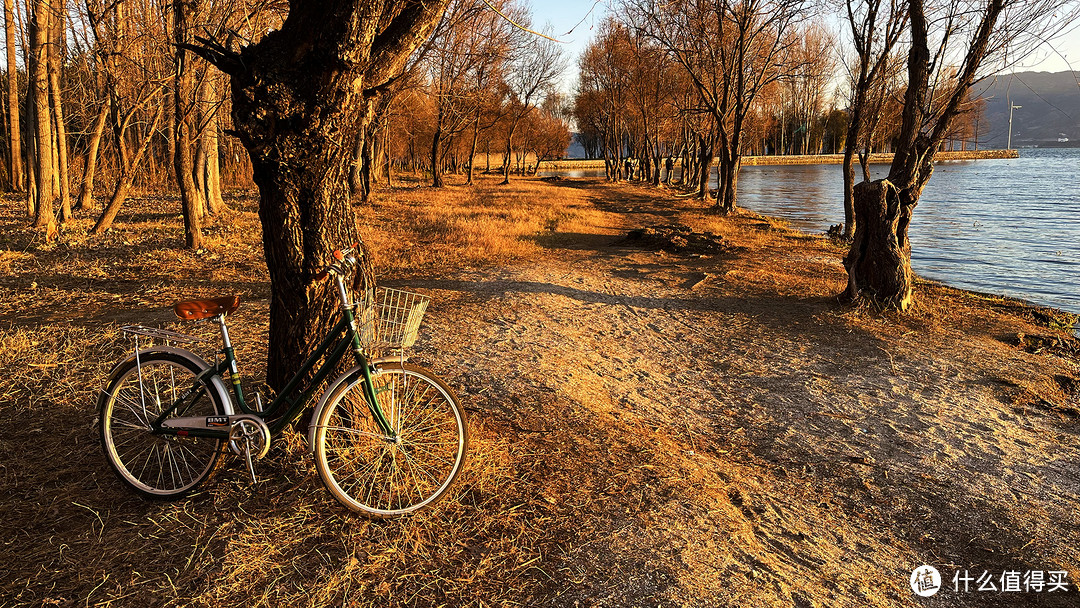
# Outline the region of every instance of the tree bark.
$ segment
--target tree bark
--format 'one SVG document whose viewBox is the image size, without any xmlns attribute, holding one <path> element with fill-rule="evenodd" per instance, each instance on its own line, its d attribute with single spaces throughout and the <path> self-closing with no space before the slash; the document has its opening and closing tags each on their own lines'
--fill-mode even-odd
<svg viewBox="0 0 1080 608">
<path fill-rule="evenodd" d="M 854 186 L 855 228 L 852 245 L 844 261 L 849 278 L 846 296 L 851 299 L 866 298 L 878 305 L 906 310 L 912 302 L 912 272 L 910 266 L 910 248 L 907 231 L 914 205 L 904 203 L 911 198 L 886 179 L 860 183 Z"/>
<path fill-rule="evenodd" d="M 16 41 L 14 6 L 13 0 L 4 0 L 7 65 L 7 120 L 10 158 L 9 165 L 12 191 L 19 192 L 25 189 L 25 173 L 23 168 L 22 147 L 19 110 L 20 106 L 18 90 L 18 74 L 16 62 Z"/>
</svg>

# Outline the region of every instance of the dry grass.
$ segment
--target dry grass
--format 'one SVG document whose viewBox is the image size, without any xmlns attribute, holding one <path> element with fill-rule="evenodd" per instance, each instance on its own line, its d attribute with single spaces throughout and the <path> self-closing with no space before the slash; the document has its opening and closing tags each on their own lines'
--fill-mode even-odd
<svg viewBox="0 0 1080 608">
<path fill-rule="evenodd" d="M 382 273 L 396 276 L 435 271 L 452 273 L 460 269 L 522 262 L 551 254 L 541 243 L 560 234 L 593 233 L 609 224 L 612 220 L 594 209 L 585 192 L 569 187 L 556 187 L 539 180 L 513 180 L 506 186 L 497 185 L 500 178 L 477 176 L 477 187 L 466 186 L 453 176 L 448 176 L 448 185 L 441 189 L 426 188 L 411 180 L 408 185 L 377 192 L 372 201 L 372 218 L 365 226 L 363 237 L 372 250 Z"/>
<path fill-rule="evenodd" d="M 113 231 L 99 240 L 87 236 L 90 218 L 66 227 L 60 243 L 44 247 L 23 224 L 17 200 L 5 200 L 0 231 L 0 359 L 1 465 L 5 491 L 0 506 L 5 515 L 0 605 L 299 605 L 518 605 L 525 599 L 515 590 L 535 587 L 545 576 L 533 565 L 546 544 L 537 539 L 552 531 L 526 480 L 538 478 L 529 447 L 508 441 L 498 424 L 482 416 L 473 416 L 471 462 L 454 498 L 406 520 L 373 523 L 344 513 L 320 486 L 300 434 L 285 437 L 257 467 L 264 483 L 249 488 L 240 467 L 230 466 L 193 497 L 178 503 L 144 502 L 115 481 L 99 451 L 95 417 L 96 393 L 111 365 L 131 346 L 116 336 L 119 323 L 171 324 L 169 306 L 178 299 L 239 292 L 246 301 L 232 327 L 248 382 L 263 374 L 267 286 L 253 200 L 244 196 L 231 200 L 232 211 L 208 225 L 207 252 L 196 254 L 175 249 L 181 238 L 175 200 L 156 198 L 133 200 Z M 581 197 L 568 203 L 541 182 L 514 182 L 511 186 L 449 187 L 443 191 L 408 188 L 381 194 L 366 215 L 372 223 L 365 230 L 384 277 L 436 272 L 450 274 L 469 267 L 527 260 L 542 253 L 537 241 L 568 229 L 583 230 L 602 217 Z M 168 325 L 191 333 L 192 325 Z M 212 338 L 206 325 L 194 331 Z"/>
<path fill-rule="evenodd" d="M 889 470 L 911 473 L 914 463 L 880 454 L 880 467 L 828 462 L 815 448 L 841 445 L 837 428 L 875 426 L 854 409 L 866 397 L 876 412 L 911 393 L 936 391 L 935 377 L 961 374 L 989 413 L 1070 399 L 1053 374 L 1077 374 L 1056 355 L 1020 354 L 1002 342 L 1019 329 L 1038 331 L 1011 302 L 988 302 L 934 284 L 919 285 L 919 310 L 899 317 L 834 304 L 845 279 L 834 247 L 750 213 L 714 218 L 684 199 L 670 200 L 647 189 L 572 181 L 517 180 L 505 187 L 485 178 L 473 189 L 456 182 L 439 191 L 407 185 L 381 192 L 363 213 L 363 234 L 387 282 L 427 284 L 435 299 L 416 358 L 439 371 L 460 393 L 472 418 L 470 464 L 451 498 L 409 519 L 376 523 L 346 514 L 320 485 L 301 434 L 286 434 L 256 467 L 262 482 L 253 488 L 235 459 L 192 498 L 172 503 L 141 501 L 115 480 L 99 450 L 95 396 L 109 367 L 130 346 L 116 336 L 120 323 L 171 323 L 169 306 L 178 299 L 240 292 L 245 302 L 231 327 L 249 383 L 263 371 L 268 288 L 252 197 L 230 199 L 232 212 L 209 223 L 207 252 L 182 253 L 177 201 L 160 197 L 133 201 L 111 234 L 88 238 L 89 219 L 66 228 L 62 242 L 45 248 L 23 224 L 18 202 L 6 198 L 0 208 L 0 462 L 4 542 L 0 549 L 0 606 L 527 606 L 906 605 L 906 580 L 896 572 L 932 551 L 964 560 L 1002 536 L 1000 554 L 1037 566 L 1057 565 L 1077 555 L 1069 539 L 1046 537 L 1047 525 L 1072 525 L 1045 499 L 1031 500 L 1045 523 L 1023 523 L 1018 509 L 973 514 L 970 529 L 932 528 L 949 543 L 911 538 L 908 527 L 925 523 L 911 496 L 888 480 Z M 649 222 L 684 224 L 723 235 L 730 253 L 700 258 L 613 248 L 610 242 L 625 229 Z M 917 487 L 938 518 L 990 500 L 961 485 L 936 486 Z M 1075 443 L 1075 418 L 1055 414 L 1036 420 L 1037 429 Z M 1032 533 L 1031 545 L 996 532 L 992 518 Z M 913 408 L 948 408 L 958 389 Z M 1037 471 L 1039 454 L 1027 454 L 1021 464 Z M 866 368 L 844 375 L 857 355 Z M 945 438 L 942 459 L 957 449 Z"/>
</svg>

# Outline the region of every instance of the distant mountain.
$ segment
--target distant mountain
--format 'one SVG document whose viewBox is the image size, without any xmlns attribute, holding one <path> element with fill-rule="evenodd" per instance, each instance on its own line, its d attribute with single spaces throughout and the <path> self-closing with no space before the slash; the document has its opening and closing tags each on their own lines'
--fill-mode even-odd
<svg viewBox="0 0 1080 608">
<path fill-rule="evenodd" d="M 974 85 L 973 96 L 981 96 L 987 101 L 983 117 L 985 132 L 979 136 L 979 148 L 1005 148 L 1008 140 L 1009 102 L 1023 107 L 1013 110 L 1013 148 L 1028 146 L 1061 146 L 1080 147 L 1080 72 L 1022 72 L 1014 74 L 1005 74 L 985 79 Z"/>
</svg>

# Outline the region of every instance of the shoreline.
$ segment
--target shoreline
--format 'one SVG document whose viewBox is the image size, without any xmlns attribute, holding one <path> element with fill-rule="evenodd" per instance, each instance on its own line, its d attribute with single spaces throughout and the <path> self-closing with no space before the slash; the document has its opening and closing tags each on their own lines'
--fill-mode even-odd
<svg viewBox="0 0 1080 608">
<path fill-rule="evenodd" d="M 843 154 L 822 154 L 818 155 L 784 155 L 742 156 L 742 166 L 774 166 L 828 164 L 843 164 Z M 935 154 L 935 162 L 948 162 L 1019 158 L 1019 151 L 1015 149 L 1002 150 L 956 151 L 942 151 Z M 605 161 L 601 159 L 564 159 L 555 161 L 542 161 L 540 170 L 572 170 L 601 169 L 605 167 Z M 883 164 L 892 163 L 893 153 L 875 153 L 870 155 L 870 164 Z"/>
</svg>

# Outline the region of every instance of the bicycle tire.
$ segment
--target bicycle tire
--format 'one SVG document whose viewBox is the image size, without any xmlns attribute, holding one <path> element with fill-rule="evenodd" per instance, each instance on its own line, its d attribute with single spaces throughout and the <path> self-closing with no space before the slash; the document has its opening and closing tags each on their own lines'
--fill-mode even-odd
<svg viewBox="0 0 1080 608">
<path fill-rule="evenodd" d="M 134 359 L 124 362 L 113 373 L 99 400 L 99 425 L 101 442 L 107 461 L 120 480 L 144 497 L 159 499 L 179 498 L 193 491 L 210 477 L 216 469 L 224 440 L 220 439 L 151 434 L 149 418 L 156 417 L 183 392 L 195 386 L 195 377 L 204 370 L 194 361 L 178 354 L 161 352 L 143 355 L 138 366 Z M 222 415 L 224 410 L 217 393 L 204 384 L 191 403 L 182 410 L 174 412 L 170 417 Z"/>
<path fill-rule="evenodd" d="M 356 372 L 346 381 L 337 383 L 333 393 L 314 416 L 313 448 L 319 476 L 330 493 L 346 508 L 374 518 L 397 517 L 428 507 L 447 495 L 465 465 L 468 442 L 468 431 L 464 412 L 452 390 L 429 370 L 412 364 L 392 362 L 380 365 L 371 377 L 380 405 L 387 419 L 397 431 L 397 440 L 388 439 L 377 427 L 364 397 L 362 373 Z"/>
</svg>

